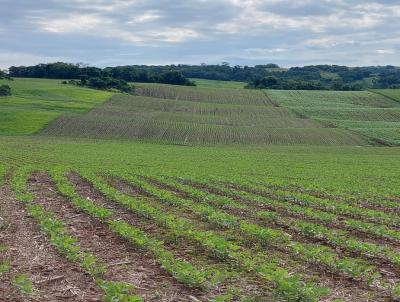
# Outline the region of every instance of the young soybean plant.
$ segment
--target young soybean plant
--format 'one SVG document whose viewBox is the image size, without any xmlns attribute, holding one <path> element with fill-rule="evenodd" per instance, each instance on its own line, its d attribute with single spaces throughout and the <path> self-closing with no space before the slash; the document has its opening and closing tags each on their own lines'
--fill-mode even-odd
<svg viewBox="0 0 400 302">
<path fill-rule="evenodd" d="M 15 276 L 13 280 L 13 284 L 17 287 L 23 296 L 32 296 L 35 292 L 36 290 L 32 282 L 26 274 L 20 274 L 16 276 Z"/>
<path fill-rule="evenodd" d="M 147 203 L 122 193 L 106 184 L 102 179 L 89 171 L 80 171 L 83 176 L 104 194 L 108 198 L 124 206 L 130 210 L 143 216 L 152 219 L 159 225 L 165 227 L 174 232 L 175 236 L 186 238 L 198 244 L 208 252 L 215 257 L 216 256 L 223 261 L 232 261 L 236 262 L 238 266 L 255 274 L 268 282 L 273 284 L 273 290 L 276 296 L 283 301 L 318 301 L 319 297 L 327 295 L 328 290 L 325 288 L 320 288 L 311 283 L 306 283 L 302 281 L 298 275 L 293 275 L 273 262 L 260 257 L 241 250 L 241 247 L 231 242 L 211 231 L 206 232 L 198 229 L 190 222 L 175 215 L 167 214 L 160 209 L 152 207 Z M 119 172 L 120 176 L 136 183 L 139 179 L 128 174 Z M 163 197 L 168 198 L 171 194 L 163 194 Z M 146 183 L 139 181 L 143 185 Z M 145 189 L 150 189 L 147 185 Z"/>
<path fill-rule="evenodd" d="M 143 299 L 139 296 L 129 294 L 135 288 L 129 284 L 104 280 L 103 276 L 106 270 L 105 265 L 99 262 L 93 254 L 83 251 L 79 245 L 78 240 L 70 235 L 65 227 L 64 222 L 56 218 L 54 213 L 47 211 L 42 206 L 33 203 L 34 197 L 31 193 L 27 193 L 26 182 L 29 175 L 33 171 L 31 167 L 26 167 L 18 170 L 15 174 L 12 180 L 12 186 L 18 199 L 24 203 L 25 207 L 30 214 L 37 222 L 42 230 L 49 238 L 50 243 L 57 248 L 60 253 L 66 256 L 69 261 L 76 263 L 80 266 L 94 279 L 96 283 L 104 292 L 103 300 L 107 302 L 139 302 Z M 19 275 L 14 280 L 14 284 L 20 288 L 21 292 L 28 295 L 34 292 L 34 288 L 32 283 L 26 275 Z"/>
<path fill-rule="evenodd" d="M 149 236 L 144 232 L 137 228 L 123 221 L 116 220 L 112 211 L 98 206 L 91 201 L 83 198 L 77 194 L 72 186 L 68 181 L 64 174 L 65 170 L 52 170 L 51 173 L 56 186 L 60 193 L 70 199 L 73 205 L 79 209 L 107 224 L 110 229 L 121 237 L 127 240 L 138 247 L 149 251 L 154 255 L 157 262 L 177 280 L 185 284 L 189 287 L 205 289 L 214 284 L 218 280 L 208 280 L 215 279 L 213 275 L 221 275 L 220 272 L 202 270 L 198 269 L 190 263 L 182 260 L 176 259 L 172 253 L 165 249 L 163 242 L 157 240 Z"/>
</svg>

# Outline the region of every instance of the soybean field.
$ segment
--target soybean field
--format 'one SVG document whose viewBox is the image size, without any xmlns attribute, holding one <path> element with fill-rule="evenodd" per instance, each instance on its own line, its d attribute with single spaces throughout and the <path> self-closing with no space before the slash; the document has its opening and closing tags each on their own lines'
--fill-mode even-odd
<svg viewBox="0 0 400 302">
<path fill-rule="evenodd" d="M 0 120 L 0 126 L 11 125 L 9 132 L 0 135 L 0 300 L 14 301 L 199 302 L 318 302 L 394 302 L 400 300 L 400 149 L 394 145 L 397 140 L 392 131 L 384 138 L 376 123 L 386 129 L 395 129 L 399 105 L 391 98 L 374 92 L 347 92 L 259 91 L 235 89 L 137 84 L 137 95 L 104 92 L 47 81 L 23 79 L 12 83 L 15 95 L 0 100 L 2 110 L 25 112 L 55 112 L 51 119 L 35 122 L 35 131 L 15 131 L 25 124 L 14 118 Z M 349 127 L 350 123 L 361 122 L 371 127 Z"/>
</svg>

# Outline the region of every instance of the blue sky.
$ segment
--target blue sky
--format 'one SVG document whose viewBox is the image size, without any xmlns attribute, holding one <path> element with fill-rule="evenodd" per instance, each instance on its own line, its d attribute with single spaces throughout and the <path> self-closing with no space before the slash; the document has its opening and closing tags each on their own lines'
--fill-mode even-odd
<svg viewBox="0 0 400 302">
<path fill-rule="evenodd" d="M 400 65 L 400 1 L 318 0 L 287 1 L 283 0 L 128 0 L 0 0 L 0 69 L 15 65 L 27 65 L 54 61 L 81 62 L 97 66 L 108 66 L 138 64 L 192 64 L 229 62 L 233 65 L 253 65 L 273 62 L 285 67 L 325 63 L 355 66 L 378 65 Z"/>
</svg>

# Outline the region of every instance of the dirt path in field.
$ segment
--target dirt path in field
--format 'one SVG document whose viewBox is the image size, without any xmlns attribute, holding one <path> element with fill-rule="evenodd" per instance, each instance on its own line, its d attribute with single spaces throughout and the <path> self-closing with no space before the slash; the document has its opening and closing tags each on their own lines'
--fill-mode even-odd
<svg viewBox="0 0 400 302">
<path fill-rule="evenodd" d="M 138 293 L 147 301 L 169 302 L 176 301 L 193 301 L 193 297 L 204 298 L 205 293 L 190 289 L 179 283 L 166 272 L 156 264 L 153 256 L 145 251 L 136 249 L 127 242 L 110 231 L 106 225 L 75 209 L 69 201 L 58 195 L 54 186 L 48 175 L 43 173 L 33 175 L 30 182 L 30 185 L 37 198 L 36 202 L 42 204 L 45 208 L 54 212 L 61 219 L 66 222 L 69 230 L 74 237 L 78 238 L 79 244 L 83 250 L 91 252 L 102 262 L 109 266 L 105 275 L 106 280 L 121 281 L 135 285 Z M 100 196 L 90 193 L 82 195 L 97 201 Z M 87 188 L 78 183 L 78 192 L 87 192 Z"/>
<path fill-rule="evenodd" d="M 100 301 L 101 293 L 94 283 L 94 281 L 77 267 L 69 262 L 50 245 L 46 236 L 42 234 L 34 219 L 30 217 L 24 208 L 22 203 L 14 199 L 11 191 L 3 185 L 0 189 L 0 224 L 2 224 L 0 236 L 0 243 L 5 246 L 6 250 L 0 253 L 0 262 L 7 261 L 10 263 L 10 269 L 7 273 L 0 275 L 0 301 L 8 302 L 31 301 L 44 301 L 48 302 L 59 301 Z M 35 294 L 31 297 L 22 297 L 19 291 L 13 284 L 14 277 L 20 274 L 25 274 L 29 276 L 36 289 Z"/>
<path fill-rule="evenodd" d="M 222 263 L 217 259 L 212 258 L 205 256 L 206 252 L 202 251 L 199 247 L 183 239 L 176 240 L 176 238 L 171 238 L 169 231 L 156 225 L 152 220 L 141 217 L 119 205 L 115 202 L 110 201 L 102 195 L 99 191 L 77 174 L 72 172 L 67 175 L 71 182 L 75 187 L 77 192 L 82 196 L 90 199 L 94 201 L 99 205 L 106 208 L 112 209 L 117 219 L 123 220 L 132 225 L 136 226 L 155 238 L 163 240 L 166 249 L 173 253 L 177 259 L 185 259 L 199 267 L 203 265 L 212 266 L 216 265 L 218 269 L 225 269 L 232 270 L 233 268 Z M 209 298 L 215 296 L 224 292 L 227 287 L 233 287 L 237 289 L 241 289 L 244 294 L 256 297 L 260 296 L 269 301 L 270 295 L 265 283 L 255 279 L 251 276 L 244 275 L 240 274 L 239 276 L 215 288 L 210 293 L 198 293 L 197 297 L 202 301 L 209 301 Z M 112 179 L 108 180 L 122 193 L 140 198 L 145 196 L 139 195 L 135 192 L 132 187 L 125 186 L 117 181 Z M 148 199 L 149 203 L 155 202 Z"/>
</svg>

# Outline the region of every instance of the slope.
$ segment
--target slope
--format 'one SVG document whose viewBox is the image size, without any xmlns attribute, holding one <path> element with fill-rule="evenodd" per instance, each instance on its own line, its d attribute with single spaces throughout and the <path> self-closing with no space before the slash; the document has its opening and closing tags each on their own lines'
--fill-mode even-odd
<svg viewBox="0 0 400 302">
<path fill-rule="evenodd" d="M 39 131 L 50 122 L 62 114 L 69 113 L 84 113 L 95 106 L 104 102 L 112 96 L 112 93 L 84 88 L 68 85 L 63 85 L 60 80 L 34 79 L 24 79 L 20 78 L 13 81 L 5 80 L 0 80 L 0 85 L 9 85 L 12 90 L 12 96 L 0 98 L 0 135 L 28 135 L 33 134 Z"/>
<path fill-rule="evenodd" d="M 326 127 L 321 123 L 299 116 L 287 108 L 279 107 L 262 91 L 231 89 L 218 89 L 146 84 L 142 84 L 137 86 L 140 96 L 117 95 L 103 105 L 97 107 L 86 115 L 77 117 L 65 116 L 58 119 L 41 133 L 53 136 L 73 136 L 97 138 L 143 139 L 183 144 L 280 144 L 286 145 L 297 144 L 328 145 L 365 145 L 369 142 L 362 137 L 343 130 Z"/>
<path fill-rule="evenodd" d="M 280 105 L 291 109 L 304 116 L 315 120 L 325 124 L 330 125 L 364 135 L 386 144 L 400 144 L 400 103 L 382 95 L 386 90 L 379 94 L 365 91 L 357 92 L 325 91 L 288 91 L 268 90 L 267 93 L 272 100 Z"/>
</svg>

